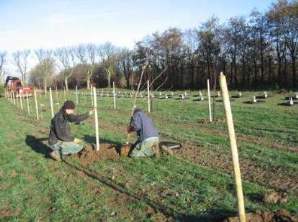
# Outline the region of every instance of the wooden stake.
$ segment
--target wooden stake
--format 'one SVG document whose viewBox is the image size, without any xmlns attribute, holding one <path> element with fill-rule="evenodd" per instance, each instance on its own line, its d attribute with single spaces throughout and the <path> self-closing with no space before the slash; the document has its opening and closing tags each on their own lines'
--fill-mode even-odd
<svg viewBox="0 0 298 222">
<path fill-rule="evenodd" d="M 36 115 L 36 119 L 39 120 L 39 115 L 38 104 L 36 92 L 36 89 L 34 89 L 34 93 L 35 107 Z"/>
<path fill-rule="evenodd" d="M 211 123 L 212 121 L 212 116 L 211 101 L 210 88 L 209 79 L 207 79 L 207 85 L 208 99 L 209 113 L 209 119 Z"/>
<path fill-rule="evenodd" d="M 93 92 L 93 87 L 90 87 L 90 95 L 91 101 L 91 105 L 94 106 Z"/>
<path fill-rule="evenodd" d="M 59 102 L 59 98 L 58 94 L 57 85 L 55 89 L 56 101 Z"/>
<path fill-rule="evenodd" d="M 95 125 L 96 141 L 96 149 L 98 152 L 100 148 L 99 137 L 99 131 L 98 120 L 97 105 L 97 96 L 96 87 L 93 87 L 93 92 L 94 96 L 93 94 L 94 103 L 93 101 L 94 107 L 94 111 Z"/>
<path fill-rule="evenodd" d="M 231 108 L 229 96 L 225 75 L 222 74 L 224 73 L 220 73 L 220 84 L 223 100 L 225 111 L 227 123 L 231 149 L 232 153 L 232 157 L 234 170 L 235 179 L 237 194 L 238 204 L 238 208 L 240 220 L 240 222 L 245 222 L 246 220 L 244 203 L 243 192 L 242 188 L 241 175 L 239 161 L 237 146 L 233 120 Z"/>
<path fill-rule="evenodd" d="M 50 96 L 50 103 L 51 113 L 52 119 L 54 116 L 54 110 L 53 103 L 52 92 L 51 88 L 49 88 Z"/>
<path fill-rule="evenodd" d="M 16 101 L 15 92 L 12 92 L 13 97 L 13 101 L 14 105 L 16 105 Z"/>
<path fill-rule="evenodd" d="M 27 109 L 28 115 L 30 115 L 30 108 L 29 97 L 28 93 L 26 93 L 26 97 Z"/>
<path fill-rule="evenodd" d="M 76 105 L 80 104 L 79 103 L 78 92 L 78 88 L 76 84 Z"/>
<path fill-rule="evenodd" d="M 113 104 L 114 102 L 113 106 L 114 104 L 114 109 L 116 109 L 116 97 L 115 84 L 113 80 Z"/>
<path fill-rule="evenodd" d="M 21 94 L 19 92 L 19 96 L 20 102 L 21 110 L 23 110 L 23 103 Z"/>
<path fill-rule="evenodd" d="M 148 106 L 147 104 L 148 108 L 148 112 L 150 113 L 151 112 L 151 108 L 150 93 L 150 88 L 149 79 L 147 82 L 147 100 Z"/>
<path fill-rule="evenodd" d="M 63 92 L 64 98 L 64 103 L 66 100 L 66 91 L 64 86 L 63 88 Z"/>
</svg>

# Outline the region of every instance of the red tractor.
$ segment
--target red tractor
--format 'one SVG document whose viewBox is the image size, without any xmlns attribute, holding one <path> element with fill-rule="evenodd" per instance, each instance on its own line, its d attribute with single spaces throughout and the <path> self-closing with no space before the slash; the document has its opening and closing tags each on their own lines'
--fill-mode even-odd
<svg viewBox="0 0 298 222">
<path fill-rule="evenodd" d="M 8 92 L 13 92 L 17 95 L 16 96 L 20 95 L 23 96 L 29 95 L 27 96 L 32 96 L 32 87 L 29 86 L 25 87 L 22 86 L 22 83 L 20 79 L 16 77 L 8 76 L 7 76 L 5 84 L 5 88 L 7 88 Z"/>
</svg>

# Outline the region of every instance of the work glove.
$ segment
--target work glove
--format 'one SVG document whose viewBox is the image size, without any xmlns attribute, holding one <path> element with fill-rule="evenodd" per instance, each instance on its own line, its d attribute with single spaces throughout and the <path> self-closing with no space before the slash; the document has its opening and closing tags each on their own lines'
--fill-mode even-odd
<svg viewBox="0 0 298 222">
<path fill-rule="evenodd" d="M 91 109 L 89 112 L 89 114 L 90 116 L 94 114 L 94 110 L 96 109 Z"/>
<path fill-rule="evenodd" d="M 81 144 L 83 141 L 77 138 L 75 138 L 74 141 L 74 143 Z"/>
<path fill-rule="evenodd" d="M 127 129 L 127 133 L 130 133 L 134 131 L 134 128 L 132 126 L 128 126 Z"/>
</svg>

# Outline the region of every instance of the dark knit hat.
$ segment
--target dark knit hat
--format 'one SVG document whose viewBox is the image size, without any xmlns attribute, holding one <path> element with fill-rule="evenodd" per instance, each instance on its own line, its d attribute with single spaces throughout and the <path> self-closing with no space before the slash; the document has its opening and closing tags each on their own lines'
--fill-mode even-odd
<svg viewBox="0 0 298 222">
<path fill-rule="evenodd" d="M 142 109 L 136 107 L 133 112 L 133 114 L 140 112 L 142 112 Z"/>
<path fill-rule="evenodd" d="M 68 100 L 66 101 L 65 102 L 62 108 L 65 112 L 66 109 L 75 109 L 75 105 L 73 101 Z"/>
</svg>

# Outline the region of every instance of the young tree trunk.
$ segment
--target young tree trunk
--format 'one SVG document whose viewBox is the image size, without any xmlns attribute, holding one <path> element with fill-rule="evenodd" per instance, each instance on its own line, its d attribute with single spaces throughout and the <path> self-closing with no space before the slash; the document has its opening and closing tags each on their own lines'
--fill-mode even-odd
<svg viewBox="0 0 298 222">
<path fill-rule="evenodd" d="M 254 64 L 254 81 L 255 85 L 254 83 L 255 87 L 256 87 L 258 79 L 257 81 L 257 74 L 258 72 L 256 59 L 255 58 L 253 62 Z"/>
<path fill-rule="evenodd" d="M 65 76 L 64 81 L 66 91 L 68 91 L 69 87 L 68 89 L 68 78 L 69 77 Z"/>
<path fill-rule="evenodd" d="M 234 60 L 233 64 L 234 62 L 234 72 L 233 76 L 234 78 L 233 79 L 234 83 L 234 87 L 236 87 L 236 89 L 238 85 L 237 76 L 237 70 L 236 57 L 232 60 Z"/>
<path fill-rule="evenodd" d="M 44 85 L 43 83 L 44 87 L 44 93 L 47 94 L 47 81 L 48 80 L 44 79 Z"/>
<path fill-rule="evenodd" d="M 263 42 L 263 38 L 261 38 L 261 51 L 260 49 L 261 62 L 260 67 L 261 65 L 260 69 L 261 73 L 261 84 L 264 84 L 264 55 Z"/>
<path fill-rule="evenodd" d="M 288 66 L 286 57 L 284 57 L 283 62 L 283 69 L 282 73 L 283 71 L 285 86 L 288 87 L 289 86 L 288 79 L 287 64 Z"/>
<path fill-rule="evenodd" d="M 291 53 L 292 67 L 292 85 L 293 89 L 295 89 L 297 84 L 296 83 L 296 58 L 295 53 Z"/>
<path fill-rule="evenodd" d="M 108 88 L 111 88 L 111 74 L 109 69 L 106 69 L 106 71 L 108 74 Z"/>
<path fill-rule="evenodd" d="M 91 88 L 90 83 L 90 79 L 88 77 L 86 81 L 87 83 L 87 88 L 90 89 Z"/>
<path fill-rule="evenodd" d="M 274 80 L 273 74 L 272 71 L 273 73 L 272 66 L 272 58 L 270 55 L 269 59 L 268 64 L 269 80 L 269 83 L 271 86 Z"/>
</svg>

